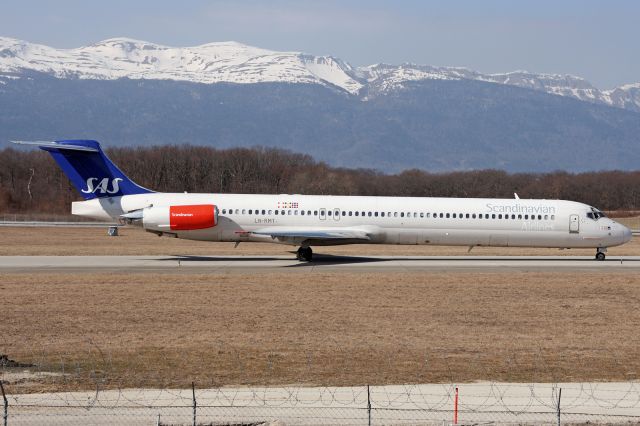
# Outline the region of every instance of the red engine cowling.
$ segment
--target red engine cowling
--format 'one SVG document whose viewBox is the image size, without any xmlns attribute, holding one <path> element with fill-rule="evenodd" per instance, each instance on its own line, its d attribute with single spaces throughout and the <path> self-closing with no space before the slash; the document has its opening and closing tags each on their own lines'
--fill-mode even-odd
<svg viewBox="0 0 640 426">
<path fill-rule="evenodd" d="M 191 230 L 204 229 L 216 226 L 217 220 L 216 207 L 213 205 L 181 205 L 179 206 L 170 206 L 169 211 L 169 222 L 171 230 Z"/>
<path fill-rule="evenodd" d="M 182 231 L 204 229 L 216 226 L 218 221 L 218 211 L 215 205 L 209 204 L 204 204 L 200 205 L 153 206 L 143 209 L 143 227 L 148 230 L 165 232 L 174 231 Z"/>
</svg>

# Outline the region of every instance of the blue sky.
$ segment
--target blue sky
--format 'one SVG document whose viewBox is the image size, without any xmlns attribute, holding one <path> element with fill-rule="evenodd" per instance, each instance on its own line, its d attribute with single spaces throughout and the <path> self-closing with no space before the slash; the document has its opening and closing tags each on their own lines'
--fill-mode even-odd
<svg viewBox="0 0 640 426">
<path fill-rule="evenodd" d="M 463 66 L 483 72 L 503 72 L 523 69 L 535 72 L 568 73 L 584 77 L 601 89 L 640 80 L 640 1 L 548 0 L 525 1 L 487 0 L 445 1 L 307 0 L 244 1 L 240 0 L 152 1 L 114 0 L 99 2 L 83 0 L 34 1 L 24 0 L 4 0 L 0 6 L 0 35 L 66 48 L 89 44 L 103 39 L 123 36 L 176 46 L 232 40 L 274 50 L 302 51 L 313 54 L 331 54 L 355 65 L 365 65 L 380 62 L 395 63 L 410 62 L 435 65 Z"/>
</svg>

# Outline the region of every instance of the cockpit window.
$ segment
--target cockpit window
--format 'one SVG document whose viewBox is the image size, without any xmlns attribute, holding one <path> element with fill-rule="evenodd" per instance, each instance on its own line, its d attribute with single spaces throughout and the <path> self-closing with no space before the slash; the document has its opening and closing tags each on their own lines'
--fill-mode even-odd
<svg viewBox="0 0 640 426">
<path fill-rule="evenodd" d="M 606 215 L 601 211 L 592 207 L 590 212 L 587 213 L 587 217 L 594 220 L 597 220 L 601 218 L 606 217 Z"/>
</svg>

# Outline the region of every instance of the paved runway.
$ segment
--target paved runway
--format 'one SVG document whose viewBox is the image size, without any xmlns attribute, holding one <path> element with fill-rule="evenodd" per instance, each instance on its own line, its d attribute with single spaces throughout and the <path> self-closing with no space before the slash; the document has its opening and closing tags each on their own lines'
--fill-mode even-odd
<svg viewBox="0 0 640 426">
<path fill-rule="evenodd" d="M 19 272 L 89 272 L 93 271 L 126 272 L 177 272 L 198 273 L 227 272 L 246 273 L 275 272 L 398 272 L 406 271 L 447 272 L 479 271 L 490 272 L 513 271 L 595 271 L 640 273 L 640 257 L 608 257 L 606 261 L 595 261 L 592 257 L 570 256 L 459 256 L 442 257 L 426 256 L 421 257 L 379 256 L 354 257 L 348 256 L 314 255 L 314 262 L 298 262 L 292 256 L 171 256 L 0 256 L 0 273 Z"/>
</svg>

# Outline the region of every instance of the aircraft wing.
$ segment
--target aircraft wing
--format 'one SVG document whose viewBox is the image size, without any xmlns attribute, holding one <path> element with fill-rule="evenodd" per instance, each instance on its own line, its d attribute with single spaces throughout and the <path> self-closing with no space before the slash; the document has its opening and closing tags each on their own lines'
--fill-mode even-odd
<svg viewBox="0 0 640 426">
<path fill-rule="evenodd" d="M 269 227 L 255 230 L 250 232 L 250 234 L 271 236 L 274 239 L 284 239 L 307 240 L 319 241 L 326 240 L 336 241 L 341 240 L 354 240 L 367 241 L 371 240 L 371 236 L 366 230 L 351 228 L 293 228 Z"/>
</svg>

